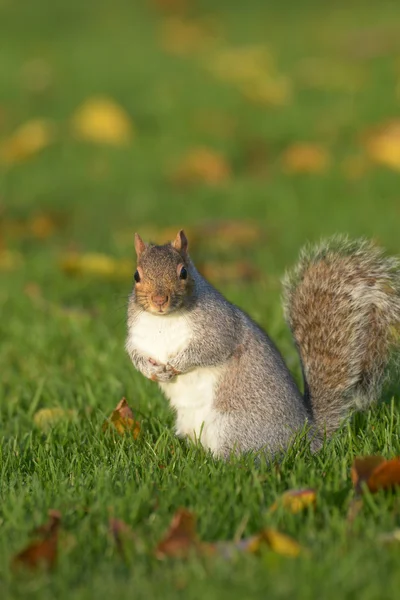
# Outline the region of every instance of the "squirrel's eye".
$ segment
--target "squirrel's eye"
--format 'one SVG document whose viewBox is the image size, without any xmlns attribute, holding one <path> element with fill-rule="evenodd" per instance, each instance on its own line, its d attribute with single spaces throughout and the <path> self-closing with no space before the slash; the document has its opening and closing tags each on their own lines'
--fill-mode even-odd
<svg viewBox="0 0 400 600">
<path fill-rule="evenodd" d="M 134 274 L 134 279 L 137 283 L 140 282 L 140 275 L 137 269 Z"/>
<path fill-rule="evenodd" d="M 187 269 L 184 267 L 182 267 L 180 271 L 179 277 L 184 280 L 187 279 Z"/>
</svg>

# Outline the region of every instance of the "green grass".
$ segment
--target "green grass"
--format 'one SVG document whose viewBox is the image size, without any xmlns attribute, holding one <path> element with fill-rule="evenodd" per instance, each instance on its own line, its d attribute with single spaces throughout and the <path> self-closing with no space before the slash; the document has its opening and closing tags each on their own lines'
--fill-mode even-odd
<svg viewBox="0 0 400 600">
<path fill-rule="evenodd" d="M 278 279 L 295 260 L 301 244 L 337 232 L 375 237 L 393 252 L 399 252 L 399 174 L 371 164 L 360 179 L 348 180 L 340 166 L 346 157 L 362 152 L 362 135 L 369 127 L 399 115 L 400 44 L 388 41 L 400 12 L 395 3 L 352 2 L 328 9 L 326 3 L 269 3 L 253 0 L 245 10 L 240 2 L 197 2 L 188 15 L 214 15 L 224 45 L 267 44 L 279 70 L 293 80 L 293 99 L 285 106 L 274 108 L 250 105 L 231 85 L 216 80 L 202 65 L 212 59 L 207 52 L 180 57 L 165 53 L 159 45 L 161 14 L 147 4 L 71 2 L 57 8 L 48 0 L 31 3 L 0 1 L 0 137 L 6 137 L 15 127 L 33 117 L 53 118 L 62 130 L 56 144 L 23 163 L 0 169 L 0 207 L 5 219 L 0 240 L 8 249 L 22 253 L 22 265 L 8 272 L 0 272 L 0 411 L 1 426 L 0 491 L 0 591 L 2 598 L 230 598 L 396 598 L 399 590 L 398 547 L 383 546 L 378 536 L 400 526 L 400 504 L 398 493 L 367 495 L 361 512 L 350 528 L 345 517 L 353 495 L 349 470 L 355 455 L 378 453 L 388 457 L 400 454 L 399 386 L 367 415 L 357 415 L 314 457 L 301 448 L 288 454 L 276 470 L 247 458 L 226 464 L 173 436 L 173 416 L 157 387 L 134 371 L 124 351 L 126 299 L 131 288 L 131 279 L 112 281 L 92 277 L 72 278 L 61 271 L 58 259 L 71 246 L 81 252 L 102 252 L 117 258 L 133 257 L 133 232 L 147 226 L 190 226 L 212 219 L 255 219 L 267 233 L 262 243 L 234 253 L 254 263 L 265 274 L 260 282 L 237 281 L 220 286 L 229 299 L 243 307 L 269 331 L 300 383 L 299 365 L 280 308 Z M 199 536 L 206 541 L 230 540 L 239 532 L 248 537 L 268 525 L 295 537 L 309 552 L 293 560 L 266 551 L 257 557 L 242 554 L 231 561 L 205 557 L 159 563 L 150 552 L 165 531 L 175 510 L 183 505 L 197 513 Z M 68 133 L 68 118 L 88 95 L 108 94 L 131 114 L 137 135 L 128 148 L 112 148 L 75 141 Z M 16 575 L 9 568 L 11 557 L 28 543 L 30 530 L 44 522 L 51 507 L 63 512 L 63 537 L 57 569 L 50 574 Z M 232 166 L 233 177 L 222 186 L 175 188 L 166 177 L 175 162 L 191 148 L 205 145 L 223 153 Z M 289 176 L 282 170 L 279 157 L 288 145 L 299 140 L 322 143 L 332 155 L 332 165 L 325 174 Z M 305 85 L 298 75 L 301 61 L 312 56 L 335 65 L 350 79 L 360 76 L 361 85 L 318 89 Z M 124 395 L 143 425 L 139 441 L 103 435 L 102 422 Z M 63 227 L 45 241 L 12 234 L 7 222 L 53 211 L 62 218 Z M 283 490 L 314 486 L 318 494 L 317 509 L 297 515 L 267 510 Z M 124 563 L 107 531 L 109 514 L 128 522 L 138 542 Z M 77 422 L 61 423 L 45 434 L 34 425 L 33 416 L 38 409 L 58 406 L 79 412 Z M 50 85 L 39 93 L 26 86 L 23 67 L 34 58 L 41 58 L 52 70 Z M 265 145 L 266 177 L 256 177 L 248 167 L 248 148 L 261 141 Z M 234 133 L 195 125 L 206 111 L 235 120 Z M 231 257 L 209 243 L 192 247 L 193 259 L 229 261 Z M 378 39 L 376 51 L 356 59 L 354 48 L 368 49 L 369 41 L 356 42 L 360 31 Z M 40 288 L 44 301 L 35 301 L 24 291 L 34 283 Z"/>
</svg>

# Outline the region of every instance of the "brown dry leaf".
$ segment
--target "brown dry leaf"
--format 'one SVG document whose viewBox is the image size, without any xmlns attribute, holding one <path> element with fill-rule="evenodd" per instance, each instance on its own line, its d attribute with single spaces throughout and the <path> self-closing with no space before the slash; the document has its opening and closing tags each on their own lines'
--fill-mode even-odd
<svg viewBox="0 0 400 600">
<path fill-rule="evenodd" d="M 374 493 L 381 489 L 389 489 L 400 484 L 400 458 L 395 458 L 390 460 L 386 460 L 380 456 L 367 456 L 369 457 L 356 458 L 352 466 L 351 473 L 353 484 L 357 492 L 362 492 L 363 485 L 364 483 L 371 493 Z"/>
<path fill-rule="evenodd" d="M 133 532 L 130 526 L 128 525 L 122 520 L 111 517 L 109 520 L 109 530 L 111 535 L 115 542 L 117 549 L 118 553 L 125 559 L 125 542 L 133 542 L 134 538 Z"/>
<path fill-rule="evenodd" d="M 125 398 L 122 398 L 108 419 L 104 423 L 102 428 L 104 433 L 112 426 L 116 430 L 118 434 L 123 435 L 126 433 L 132 433 L 135 440 L 139 436 L 140 430 L 140 426 L 139 422 L 135 420 L 134 415 Z"/>
<path fill-rule="evenodd" d="M 269 508 L 270 512 L 274 512 L 277 508 L 282 507 L 286 509 L 293 514 L 296 514 L 309 507 L 315 508 L 316 504 L 316 491 L 313 489 L 297 489 L 287 491 Z"/>
<path fill-rule="evenodd" d="M 216 38 L 211 23 L 204 20 L 190 20 L 186 18 L 178 16 L 173 16 L 165 19 L 161 26 L 160 36 L 162 48 L 167 52 L 176 55 L 183 56 L 207 49 L 214 43 Z"/>
<path fill-rule="evenodd" d="M 292 145 L 286 149 L 282 156 L 282 162 L 284 170 L 289 174 L 304 173 L 312 174 L 325 172 L 330 167 L 330 156 L 328 151 L 323 147 L 321 145 L 309 143 L 301 143 L 300 142 Z"/>
<path fill-rule="evenodd" d="M 0 272 L 3 271 L 7 272 L 12 271 L 20 267 L 23 263 L 23 258 L 22 254 L 16 251 L 9 250 L 0 248 Z"/>
<path fill-rule="evenodd" d="M 77 253 L 69 253 L 62 258 L 60 264 L 62 271 L 69 275 L 80 276 L 90 276 L 113 280 L 123 280 L 131 278 L 134 270 L 134 265 L 132 261 L 124 259 L 119 260 L 100 253 L 90 253 L 81 255 Z"/>
<path fill-rule="evenodd" d="M 53 427 L 59 423 L 65 421 L 74 421 L 77 417 L 77 412 L 73 410 L 64 409 L 59 407 L 53 408 L 47 408 L 38 410 L 33 416 L 33 420 L 36 426 L 44 431 L 49 431 Z"/>
<path fill-rule="evenodd" d="M 34 156 L 54 142 L 56 129 L 52 121 L 45 119 L 33 119 L 20 126 L 10 137 L 3 139 L 0 143 L 0 162 L 9 165 L 17 164 L 26 160 Z"/>
<path fill-rule="evenodd" d="M 199 147 L 191 150 L 182 159 L 171 175 L 171 182 L 179 185 L 203 183 L 209 185 L 216 185 L 225 183 L 231 176 L 231 168 L 225 157 L 218 152 L 209 148 Z"/>
<path fill-rule="evenodd" d="M 102 97 L 95 97 L 87 99 L 80 107 L 78 107 L 72 117 L 72 129 L 76 138 L 83 140 L 101 144 L 108 144 L 118 146 L 123 146 L 129 144 L 133 137 L 133 126 L 130 118 L 125 110 L 110 98 Z"/>
<path fill-rule="evenodd" d="M 207 262 L 199 265 L 199 270 L 202 275 L 211 282 L 222 283 L 229 283 L 243 281 L 250 281 L 259 280 L 261 277 L 261 273 L 254 264 L 248 261 L 244 260 L 230 263 L 220 262 Z"/>
<path fill-rule="evenodd" d="M 49 513 L 49 521 L 44 525 L 37 529 L 34 533 L 43 539 L 33 542 L 15 556 L 12 561 L 13 568 L 22 567 L 26 567 L 31 569 L 42 568 L 50 569 L 54 567 L 57 559 L 58 545 L 58 536 L 61 519 L 61 515 L 58 511 L 52 510 Z"/>
<path fill-rule="evenodd" d="M 177 510 L 173 518 L 170 526 L 164 538 L 159 543 L 155 551 L 157 559 L 163 559 L 167 557 L 173 557 L 184 558 L 192 551 L 199 547 L 199 543 L 196 532 L 196 517 L 191 511 L 183 508 Z"/>
<path fill-rule="evenodd" d="M 371 132 L 365 139 L 365 147 L 370 158 L 375 162 L 384 165 L 397 171 L 400 171 L 400 120 L 393 120 L 389 122 Z"/>
</svg>

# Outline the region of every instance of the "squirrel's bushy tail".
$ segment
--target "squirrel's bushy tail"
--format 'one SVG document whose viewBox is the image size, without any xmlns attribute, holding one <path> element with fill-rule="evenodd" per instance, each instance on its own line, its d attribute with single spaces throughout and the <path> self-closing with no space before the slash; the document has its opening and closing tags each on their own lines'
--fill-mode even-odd
<svg viewBox="0 0 400 600">
<path fill-rule="evenodd" d="M 299 263 L 284 279 L 284 296 L 285 314 L 300 354 L 305 383 L 305 401 L 311 406 L 314 420 L 319 430 L 331 435 L 351 409 L 366 407 L 378 397 L 387 372 L 388 364 L 394 349 L 399 345 L 400 317 L 400 262 L 395 258 L 385 257 L 382 250 L 365 240 L 350 241 L 346 238 L 336 237 L 316 247 L 305 248 L 302 252 Z"/>
</svg>

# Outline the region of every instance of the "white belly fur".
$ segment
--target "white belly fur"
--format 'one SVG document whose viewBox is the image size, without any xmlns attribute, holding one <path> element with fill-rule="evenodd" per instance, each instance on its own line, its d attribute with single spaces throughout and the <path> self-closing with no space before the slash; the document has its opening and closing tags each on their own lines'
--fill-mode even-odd
<svg viewBox="0 0 400 600">
<path fill-rule="evenodd" d="M 222 372 L 223 367 L 209 367 L 205 368 L 196 368 L 184 374 L 178 376 L 169 382 L 160 383 L 161 388 L 177 413 L 177 434 L 187 436 L 195 440 L 200 440 L 203 446 L 215 451 L 218 447 L 221 430 L 221 416 L 214 408 L 214 393 L 217 382 Z M 188 345 L 192 334 L 190 327 L 186 319 L 179 315 L 166 315 L 160 316 L 147 313 L 142 313 L 131 327 L 127 344 L 147 356 L 161 363 L 165 364 Z"/>
</svg>

